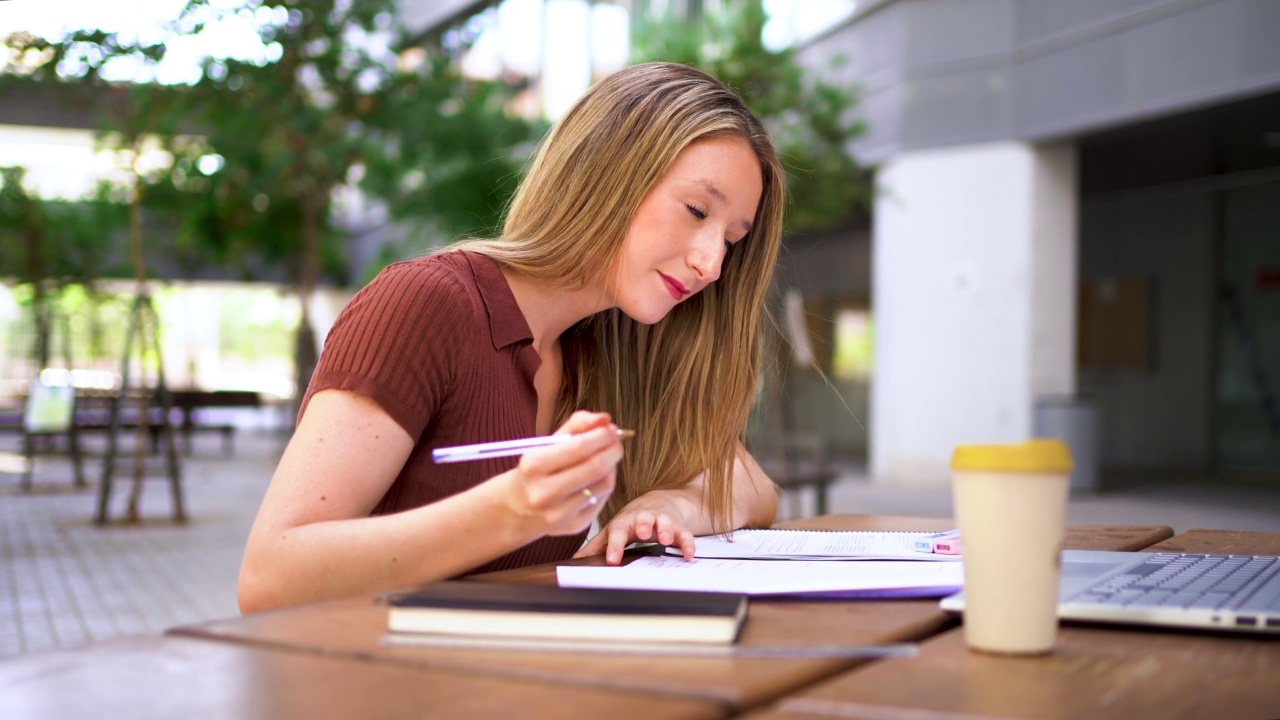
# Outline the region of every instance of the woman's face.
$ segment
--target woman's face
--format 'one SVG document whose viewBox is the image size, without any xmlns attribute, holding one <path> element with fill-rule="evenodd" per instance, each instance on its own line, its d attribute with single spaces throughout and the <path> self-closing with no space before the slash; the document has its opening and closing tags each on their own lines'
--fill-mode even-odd
<svg viewBox="0 0 1280 720">
<path fill-rule="evenodd" d="M 652 324 L 663 318 L 677 303 L 693 296 L 719 277 L 728 246 L 743 240 L 749 232 L 762 194 L 762 178 L 758 158 L 744 139 L 724 137 L 700 141 L 683 149 L 667 172 L 641 202 L 628 229 L 609 290 L 617 308 L 638 322 Z"/>
</svg>

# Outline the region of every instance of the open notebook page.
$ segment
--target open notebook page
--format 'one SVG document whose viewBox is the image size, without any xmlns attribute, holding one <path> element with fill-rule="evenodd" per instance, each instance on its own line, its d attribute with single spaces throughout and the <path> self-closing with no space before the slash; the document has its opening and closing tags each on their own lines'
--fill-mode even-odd
<svg viewBox="0 0 1280 720">
<path fill-rule="evenodd" d="M 820 595 L 844 597 L 941 597 L 958 591 L 963 583 L 962 563 L 927 563 L 904 561 L 841 563 L 814 561 L 741 560 L 696 558 L 691 561 L 669 556 L 641 557 L 628 565 L 615 567 L 587 566 L 557 566 L 557 581 L 563 587 L 610 588 L 741 593 L 756 596 L 793 596 Z"/>
<path fill-rule="evenodd" d="M 739 530 L 727 534 L 697 537 L 695 543 L 695 556 L 699 558 L 831 560 L 902 560 L 957 561 L 959 556 L 934 553 L 931 548 L 935 540 L 955 536 L 956 532 L 827 531 L 773 529 Z M 668 547 L 665 552 L 672 555 L 681 555 L 679 547 Z"/>
</svg>

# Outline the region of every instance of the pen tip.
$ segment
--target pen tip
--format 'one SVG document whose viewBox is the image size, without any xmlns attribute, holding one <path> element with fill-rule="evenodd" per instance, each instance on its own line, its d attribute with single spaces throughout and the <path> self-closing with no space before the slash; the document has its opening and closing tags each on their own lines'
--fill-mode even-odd
<svg viewBox="0 0 1280 720">
<path fill-rule="evenodd" d="M 630 438 L 635 436 L 636 431 L 631 429 L 620 429 L 617 433 L 619 439 L 625 439 Z"/>
</svg>

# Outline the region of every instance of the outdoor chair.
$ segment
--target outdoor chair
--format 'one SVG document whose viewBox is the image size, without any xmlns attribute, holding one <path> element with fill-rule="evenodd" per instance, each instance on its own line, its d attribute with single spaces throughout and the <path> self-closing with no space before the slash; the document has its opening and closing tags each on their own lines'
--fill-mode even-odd
<svg viewBox="0 0 1280 720">
<path fill-rule="evenodd" d="M 790 499 L 793 508 L 800 503 L 806 489 L 812 489 L 815 497 L 815 515 L 827 514 L 829 485 L 838 478 L 838 470 L 830 463 L 826 438 L 815 434 L 800 435 L 765 435 L 749 441 L 749 448 L 757 461 L 778 487 L 781 493 Z"/>
</svg>

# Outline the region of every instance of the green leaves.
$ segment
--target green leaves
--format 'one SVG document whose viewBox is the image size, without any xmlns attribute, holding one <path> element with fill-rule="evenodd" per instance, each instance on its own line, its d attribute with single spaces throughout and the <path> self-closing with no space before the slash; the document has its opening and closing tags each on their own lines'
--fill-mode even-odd
<svg viewBox="0 0 1280 720">
<path fill-rule="evenodd" d="M 215 230 L 230 259 L 252 257 L 279 265 L 298 255 L 312 253 L 335 280 L 345 271 L 343 234 L 331 211 L 334 195 L 353 181 L 364 192 L 385 203 L 391 219 L 419 231 L 428 227 L 448 238 L 495 229 L 523 159 L 511 149 L 529 141 L 536 129 L 504 112 L 505 90 L 499 85 L 462 79 L 448 58 L 414 47 L 427 60 L 411 68 L 403 60 L 410 46 L 390 33 L 398 6 L 391 0 L 364 0 L 356 3 L 327 0 L 288 0 L 261 31 L 264 40 L 279 46 L 279 60 L 262 64 L 231 59 L 209 60 L 193 92 L 207 147 L 225 159 L 225 167 L 209 179 L 218 217 L 190 226 Z M 215 18 L 224 4 L 194 0 L 187 7 L 190 15 Z M 306 214 L 316 212 L 319 246 L 313 250 L 304 235 Z"/>
<path fill-rule="evenodd" d="M 448 239 L 495 230 L 539 127 L 504 111 L 511 92 L 502 84 L 465 79 L 437 49 L 414 47 L 396 34 L 396 0 L 282 0 L 278 2 L 191 0 L 170 26 L 175 38 L 210 31 L 223 21 L 251 19 L 262 42 L 262 52 L 241 57 L 221 55 L 206 58 L 193 85 L 164 85 L 151 81 L 167 44 L 135 45 L 112 33 L 80 30 L 57 43 L 25 34 L 5 37 L 9 60 L 0 70 L 0 92 L 20 86 L 52 91 L 67 108 L 90 108 L 100 119 L 102 145 L 119 151 L 157 144 L 174 159 L 170 166 L 145 168 L 137 188 L 121 188 L 99 200 L 127 203 L 137 190 L 146 216 L 146 256 L 183 273 L 222 264 L 243 278 L 284 275 L 298 281 L 309 266 L 339 283 L 347 281 L 346 230 L 331 209 L 351 183 L 386 206 L 390 220 L 414 232 L 430 232 Z M 139 82 L 112 80 L 113 61 L 142 69 Z M 200 168 L 201 157 L 218 157 Z"/>
<path fill-rule="evenodd" d="M 386 201 L 393 218 L 420 228 L 430 226 L 449 240 L 497 233 L 507 201 L 516 185 L 533 140 L 544 128 L 508 114 L 503 107 L 509 93 L 500 84 L 464 79 L 447 57 L 431 56 L 419 69 L 400 75 L 384 97 L 385 108 L 369 126 L 362 189 Z"/>
<path fill-rule="evenodd" d="M 786 223 L 788 231 L 824 230 L 846 223 L 864 208 L 870 196 L 870 184 L 848 150 L 849 144 L 866 130 L 854 113 L 858 95 L 853 89 L 825 82 L 816 71 L 800 67 L 791 49 L 771 50 L 763 45 L 762 34 L 766 18 L 761 0 L 727 0 L 722 14 L 705 14 L 691 21 L 670 15 L 662 19 L 636 18 L 637 32 L 634 52 L 636 61 L 664 60 L 688 64 L 708 71 L 739 92 L 750 108 L 770 130 L 787 173 L 789 201 Z"/>
<path fill-rule="evenodd" d="M 124 260 L 122 236 L 128 222 L 126 206 L 110 195 L 110 187 L 100 187 L 95 197 L 82 201 L 45 200 L 30 196 L 22 186 L 23 168 L 0 168 L 0 229 L 0 276 L 15 277 L 26 284 L 51 280 L 62 286 L 78 283 L 89 285 L 107 273 L 128 273 Z"/>
</svg>

